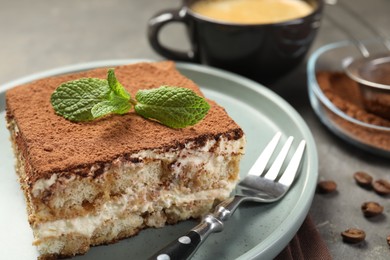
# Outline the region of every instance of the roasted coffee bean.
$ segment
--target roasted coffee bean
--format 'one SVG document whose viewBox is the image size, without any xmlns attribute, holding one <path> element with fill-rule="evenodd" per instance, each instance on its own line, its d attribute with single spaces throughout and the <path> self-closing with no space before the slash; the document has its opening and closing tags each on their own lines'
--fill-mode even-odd
<svg viewBox="0 0 390 260">
<path fill-rule="evenodd" d="M 367 187 L 371 187 L 372 185 L 373 177 L 367 173 L 366 172 L 358 171 L 360 172 L 355 172 L 353 176 L 355 180 L 360 186 Z"/>
<path fill-rule="evenodd" d="M 349 243 L 358 243 L 364 241 L 366 236 L 365 232 L 362 230 L 354 228 L 350 228 L 341 233 L 341 235 L 343 239 L 344 242 Z"/>
<path fill-rule="evenodd" d="M 331 180 L 327 180 L 325 181 L 320 181 L 317 185 L 317 191 L 320 193 L 325 193 L 323 194 L 334 192 L 337 188 L 337 183 Z"/>
<path fill-rule="evenodd" d="M 364 215 L 364 216 L 369 217 L 373 217 L 381 214 L 382 213 L 384 208 L 379 203 L 375 202 L 366 202 L 362 204 L 361 209 Z"/>
<path fill-rule="evenodd" d="M 389 195 L 390 193 L 390 182 L 386 180 L 382 179 L 381 179 L 374 181 L 372 184 L 374 189 L 378 194 L 383 195 Z"/>
</svg>

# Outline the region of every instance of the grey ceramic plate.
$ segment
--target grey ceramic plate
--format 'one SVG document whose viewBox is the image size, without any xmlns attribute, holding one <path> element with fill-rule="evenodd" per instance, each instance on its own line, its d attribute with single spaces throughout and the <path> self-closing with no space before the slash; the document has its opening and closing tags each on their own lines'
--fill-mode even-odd
<svg viewBox="0 0 390 260">
<path fill-rule="evenodd" d="M 307 143 L 307 148 L 301 173 L 294 186 L 281 202 L 267 205 L 253 204 L 247 204 L 242 206 L 227 223 L 223 232 L 211 235 L 194 256 L 194 259 L 250 259 L 255 258 L 270 259 L 277 255 L 288 243 L 299 228 L 308 212 L 314 194 L 318 172 L 318 161 L 315 143 L 308 127 L 296 111 L 286 102 L 268 89 L 254 82 L 239 76 L 219 70 L 197 65 L 180 63 L 176 66 L 185 75 L 197 83 L 208 98 L 213 99 L 226 108 L 228 112 L 243 128 L 247 138 L 247 149 L 241 164 L 241 177 L 245 175 L 267 142 L 277 131 L 281 131 L 285 140 L 287 135 L 292 135 L 299 139 L 305 139 Z M 40 78 L 99 67 L 105 67 L 136 62 L 140 60 L 115 60 L 76 65 L 39 73 L 9 83 L 0 87 L 0 156 L 1 160 L 0 169 L 1 176 L 0 189 L 0 205 L 1 209 L 0 220 L 0 245 L 0 259 L 36 259 L 37 253 L 32 243 L 32 232 L 28 225 L 24 200 L 13 168 L 14 160 L 4 119 L 5 91 L 14 86 Z M 196 220 L 189 220 L 176 225 L 169 226 L 159 229 L 150 229 L 142 231 L 136 237 L 130 238 L 108 246 L 100 246 L 92 248 L 86 255 L 76 257 L 75 259 L 144 259 L 167 243 L 192 227 L 196 224 Z"/>
</svg>

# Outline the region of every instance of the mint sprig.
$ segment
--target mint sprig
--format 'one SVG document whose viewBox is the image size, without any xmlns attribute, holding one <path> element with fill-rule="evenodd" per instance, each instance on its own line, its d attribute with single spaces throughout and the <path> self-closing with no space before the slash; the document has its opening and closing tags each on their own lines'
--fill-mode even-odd
<svg viewBox="0 0 390 260">
<path fill-rule="evenodd" d="M 196 93 L 189 89 L 170 86 L 163 86 L 158 88 L 146 90 L 138 90 L 134 100 L 131 96 L 117 79 L 112 68 L 108 72 L 107 80 L 92 78 L 84 78 L 67 82 L 60 85 L 53 93 L 51 97 L 51 102 L 56 113 L 72 121 L 88 121 L 96 119 L 109 114 L 124 114 L 130 111 L 133 105 L 136 113 L 146 118 L 155 120 L 166 126 L 173 128 L 182 128 L 196 124 L 205 117 L 209 110 L 210 106 L 205 99 L 197 95 Z"/>
<path fill-rule="evenodd" d="M 135 97 L 138 103 L 135 106 L 135 111 L 139 114 L 146 118 L 151 118 L 164 123 L 164 124 L 173 128 L 182 128 L 187 126 L 196 124 L 198 121 L 202 120 L 209 110 L 209 105 L 204 99 L 196 95 L 192 90 L 184 88 L 178 88 L 167 86 L 163 86 L 159 88 L 146 90 L 139 90 Z"/>
</svg>

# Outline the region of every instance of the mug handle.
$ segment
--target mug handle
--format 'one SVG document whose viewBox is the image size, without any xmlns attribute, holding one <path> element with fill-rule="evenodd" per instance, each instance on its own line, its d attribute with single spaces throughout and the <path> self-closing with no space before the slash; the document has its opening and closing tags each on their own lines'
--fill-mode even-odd
<svg viewBox="0 0 390 260">
<path fill-rule="evenodd" d="M 149 20 L 148 27 L 148 39 L 150 44 L 155 51 L 161 55 L 169 59 L 183 61 L 192 62 L 196 62 L 196 56 L 195 52 L 193 48 L 188 51 L 178 51 L 167 47 L 161 44 L 158 37 L 160 32 L 163 27 L 169 23 L 174 22 L 179 22 L 188 25 L 187 14 L 186 10 L 184 8 L 180 9 L 171 9 L 165 10 L 155 15 Z"/>
</svg>

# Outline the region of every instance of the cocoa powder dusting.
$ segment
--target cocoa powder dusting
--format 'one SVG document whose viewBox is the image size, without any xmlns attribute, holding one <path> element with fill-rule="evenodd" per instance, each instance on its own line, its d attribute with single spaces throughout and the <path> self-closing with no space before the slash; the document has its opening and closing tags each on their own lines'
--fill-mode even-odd
<svg viewBox="0 0 390 260">
<path fill-rule="evenodd" d="M 359 87 L 357 83 L 351 79 L 346 74 L 339 72 L 328 72 L 325 71 L 317 73 L 317 80 L 320 87 L 329 100 L 339 109 L 349 116 L 362 122 L 378 126 L 390 128 L 390 120 L 380 117 L 365 110 L 362 103 L 362 99 Z M 328 116 L 337 126 L 341 128 L 343 132 L 368 145 L 376 147 L 380 149 L 390 151 L 390 129 L 387 131 L 360 126 L 345 120 L 336 115 L 327 109 Z"/>
</svg>

